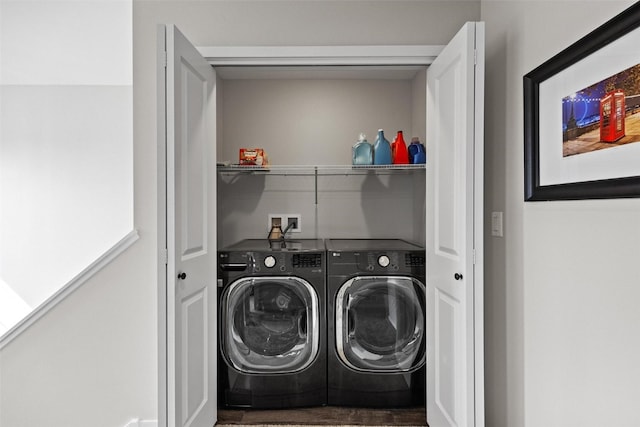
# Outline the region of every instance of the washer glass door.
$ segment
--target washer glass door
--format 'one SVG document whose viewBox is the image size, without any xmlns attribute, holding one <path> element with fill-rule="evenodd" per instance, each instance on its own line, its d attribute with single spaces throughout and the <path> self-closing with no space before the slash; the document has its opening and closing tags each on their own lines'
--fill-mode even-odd
<svg viewBox="0 0 640 427">
<path fill-rule="evenodd" d="M 343 284 L 336 297 L 335 324 L 337 352 L 341 361 L 350 368 L 360 371 L 385 372 L 404 372 L 414 370 L 422 366 L 425 361 L 425 287 L 420 281 L 409 277 L 377 276 L 354 277 Z"/>
<path fill-rule="evenodd" d="M 251 373 L 287 373 L 302 370 L 312 363 L 318 353 L 319 343 L 319 313 L 317 292 L 306 280 L 296 277 L 272 277 L 244 277 L 232 283 L 223 294 L 222 302 L 221 323 L 222 351 L 229 364 L 240 372 Z"/>
</svg>

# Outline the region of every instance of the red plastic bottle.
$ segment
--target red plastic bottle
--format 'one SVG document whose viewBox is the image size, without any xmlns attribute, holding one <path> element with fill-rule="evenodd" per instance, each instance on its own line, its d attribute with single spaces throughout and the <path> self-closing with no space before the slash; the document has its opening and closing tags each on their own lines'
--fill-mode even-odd
<svg viewBox="0 0 640 427">
<path fill-rule="evenodd" d="M 392 144 L 392 152 L 393 164 L 409 164 L 409 160 L 407 147 L 403 137 L 403 131 L 398 131 L 395 139 Z"/>
</svg>

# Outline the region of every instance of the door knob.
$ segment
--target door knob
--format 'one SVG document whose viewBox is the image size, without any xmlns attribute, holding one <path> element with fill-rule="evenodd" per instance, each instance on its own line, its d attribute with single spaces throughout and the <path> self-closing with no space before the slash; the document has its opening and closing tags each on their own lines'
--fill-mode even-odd
<svg viewBox="0 0 640 427">
<path fill-rule="evenodd" d="M 459 273 L 455 273 L 454 275 L 454 279 L 457 280 L 462 280 L 463 276 L 463 275 Z"/>
<path fill-rule="evenodd" d="M 182 280 L 186 279 L 187 275 L 185 272 L 180 272 L 182 273 L 179 273 L 177 277 L 178 277 L 178 279 Z"/>
</svg>

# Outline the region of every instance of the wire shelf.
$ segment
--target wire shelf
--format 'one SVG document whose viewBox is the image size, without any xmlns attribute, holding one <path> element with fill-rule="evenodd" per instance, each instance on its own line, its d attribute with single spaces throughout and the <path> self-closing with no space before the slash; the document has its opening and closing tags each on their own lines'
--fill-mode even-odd
<svg viewBox="0 0 640 427">
<path fill-rule="evenodd" d="M 337 176 L 359 175 L 371 173 L 380 174 L 385 174 L 404 173 L 418 171 L 423 171 L 427 168 L 425 164 L 409 164 L 405 165 L 280 165 L 260 166 L 238 165 L 218 165 L 217 169 L 219 173 L 228 174 L 262 174 L 292 176 L 306 176 L 311 175 L 324 176 L 339 175 Z"/>
</svg>

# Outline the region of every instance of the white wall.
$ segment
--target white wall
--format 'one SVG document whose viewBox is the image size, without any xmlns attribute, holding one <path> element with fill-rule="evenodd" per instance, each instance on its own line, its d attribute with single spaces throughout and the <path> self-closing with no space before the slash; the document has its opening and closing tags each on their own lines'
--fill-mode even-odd
<svg viewBox="0 0 640 427">
<path fill-rule="evenodd" d="M 11 310 L 20 304 L 20 314 L 26 314 L 52 295 L 133 229 L 133 123 L 132 2 L 128 0 L 53 1 L 1 1 L 0 6 L 0 121 L 0 183 L 1 187 L 0 234 L 0 298 L 12 297 Z M 121 257 L 21 334 L 0 343 L 0 425 L 12 427 L 44 425 L 65 426 L 121 426 L 134 417 L 156 418 L 156 335 L 155 302 L 146 306 L 143 302 L 156 300 L 154 271 L 146 261 L 154 258 L 154 241 L 148 238 Z M 0 334 L 21 318 L 12 315 L 10 321 L 0 325 Z M 8 301 L 0 303 L 0 318 L 4 319 Z"/>
<path fill-rule="evenodd" d="M 21 1 L 3 0 L 1 4 L 0 27 L 0 122 L 0 279 L 31 309 L 36 308 L 133 229 L 132 91 L 132 4 L 125 0 L 71 1 Z M 0 311 L 0 322 L 6 317 Z M 0 326 L 0 336 L 6 330 Z"/>
<path fill-rule="evenodd" d="M 155 273 L 153 239 L 149 238 L 147 229 L 143 228 L 140 235 L 146 235 L 119 257 L 23 333 L 4 347 L 0 353 L 0 427 L 13 427 L 53 426 L 58 427 L 122 427 L 132 418 L 157 419 L 157 335 Z"/>
<path fill-rule="evenodd" d="M 134 5 L 134 223 L 141 236 L 136 244 L 32 328 L 5 347 L 0 354 L 0 427 L 27 427 L 45 425 L 50 427 L 123 426 L 132 418 L 157 419 L 157 259 L 156 247 L 157 233 L 156 110 L 156 24 L 175 23 L 196 45 L 320 44 L 445 44 L 465 22 L 479 19 L 480 9 L 478 1 L 236 1 L 136 1 Z"/>
<path fill-rule="evenodd" d="M 569 1 L 563 2 L 519 1 L 482 1 L 482 16 L 487 28 L 486 143 L 486 179 L 485 208 L 488 221 L 491 211 L 505 211 L 505 238 L 487 237 L 485 246 L 486 268 L 485 292 L 486 304 L 486 382 L 487 426 L 506 427 L 637 426 L 640 422 L 635 402 L 640 391 L 640 369 L 637 362 L 640 344 L 636 338 L 640 315 L 634 302 L 640 298 L 640 274 L 637 265 L 637 255 L 640 251 L 640 201 L 635 199 L 561 202 L 523 202 L 523 115 L 522 76 L 629 6 L 632 1 Z"/>
<path fill-rule="evenodd" d="M 2 209 L 0 217 L 0 277 L 10 286 L 34 309 L 132 230 L 133 203 L 132 174 L 132 87 L 103 85 L 27 85 L 3 86 L 3 131 L 0 146 L 2 193 Z"/>
</svg>

